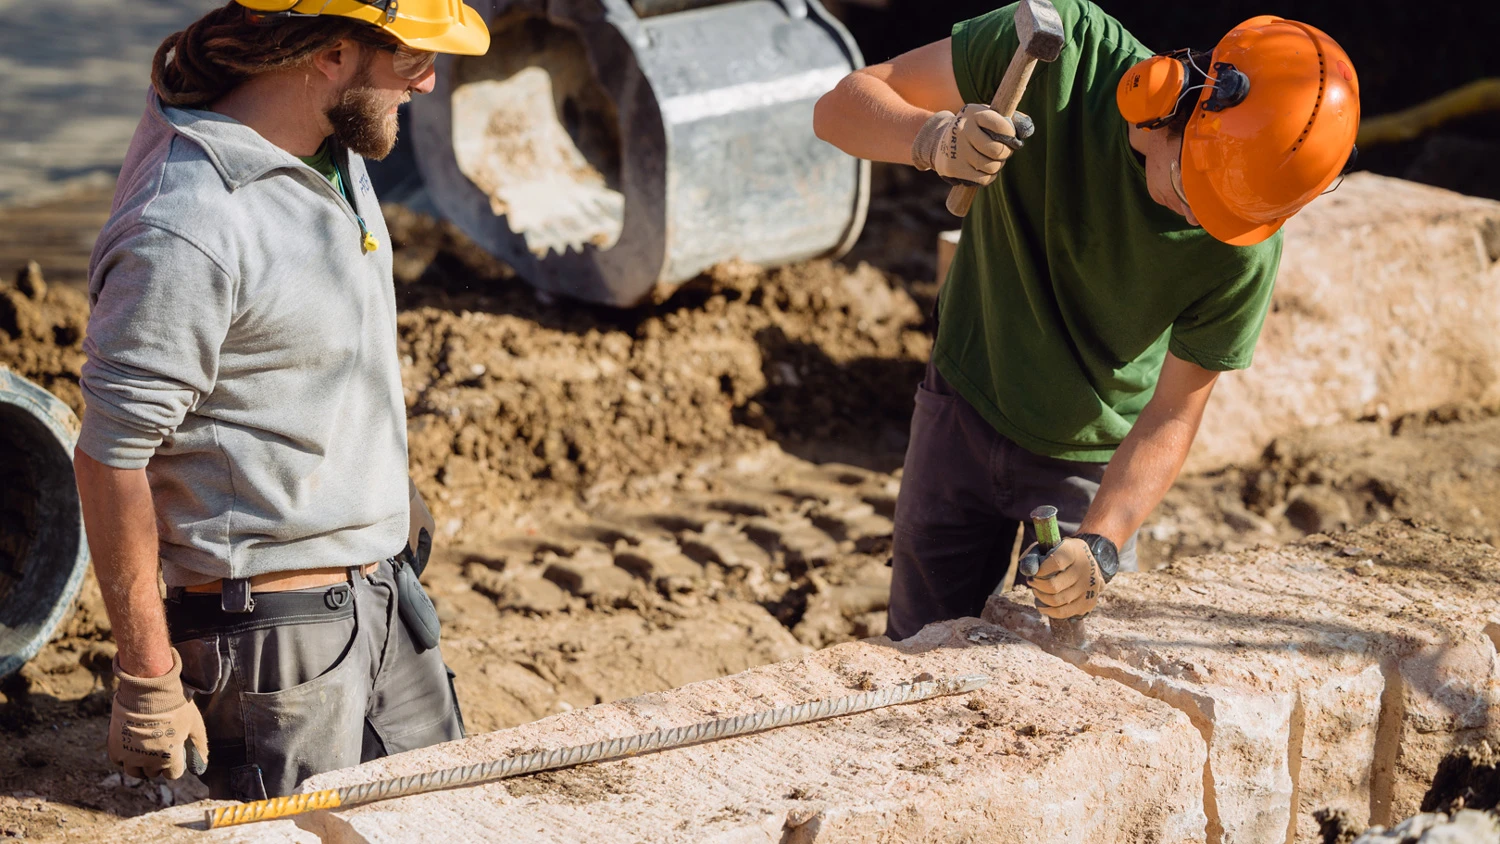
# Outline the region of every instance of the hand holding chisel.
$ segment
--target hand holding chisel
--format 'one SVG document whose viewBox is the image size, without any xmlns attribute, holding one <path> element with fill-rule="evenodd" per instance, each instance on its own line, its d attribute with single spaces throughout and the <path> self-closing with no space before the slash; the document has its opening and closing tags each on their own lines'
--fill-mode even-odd
<svg viewBox="0 0 1500 844">
<path fill-rule="evenodd" d="M 1096 604 L 1104 586 L 1118 570 L 1118 551 L 1109 539 L 1095 534 L 1080 534 L 1064 540 L 1060 534 L 1056 507 L 1042 506 L 1031 513 L 1038 543 L 1022 557 L 1018 565 L 1019 572 L 1029 579 L 1028 585 L 1035 592 L 1039 611 L 1048 616 L 1053 637 L 1058 643 L 1081 649 L 1088 644 L 1087 616 Z M 1069 608 L 1076 614 L 1061 616 L 1056 614 Z M 1080 613 L 1076 612 L 1080 605 L 1085 609 Z"/>
</svg>

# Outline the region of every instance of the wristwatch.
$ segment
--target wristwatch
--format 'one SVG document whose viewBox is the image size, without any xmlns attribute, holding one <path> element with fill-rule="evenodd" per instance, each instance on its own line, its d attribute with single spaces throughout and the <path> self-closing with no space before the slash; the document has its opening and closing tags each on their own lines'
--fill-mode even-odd
<svg viewBox="0 0 1500 844">
<path fill-rule="evenodd" d="M 1098 564 L 1106 584 L 1110 582 L 1119 570 L 1119 555 L 1117 546 L 1109 539 L 1101 535 L 1088 533 L 1078 533 L 1074 537 L 1085 541 Z"/>
</svg>

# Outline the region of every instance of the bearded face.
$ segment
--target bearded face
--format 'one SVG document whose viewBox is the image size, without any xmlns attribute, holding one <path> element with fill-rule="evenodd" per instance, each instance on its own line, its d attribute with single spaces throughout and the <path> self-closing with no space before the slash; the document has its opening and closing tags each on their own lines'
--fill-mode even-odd
<svg viewBox="0 0 1500 844">
<path fill-rule="evenodd" d="M 397 140 L 398 129 L 396 107 L 407 98 L 407 92 L 382 89 L 373 86 L 369 67 L 364 67 L 341 93 L 334 104 L 325 113 L 332 127 L 335 140 L 350 150 L 365 158 L 378 161 L 384 159 L 392 150 Z"/>
</svg>

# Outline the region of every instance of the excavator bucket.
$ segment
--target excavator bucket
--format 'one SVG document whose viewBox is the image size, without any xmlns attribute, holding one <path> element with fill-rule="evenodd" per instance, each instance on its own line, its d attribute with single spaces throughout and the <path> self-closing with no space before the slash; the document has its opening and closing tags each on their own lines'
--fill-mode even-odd
<svg viewBox="0 0 1500 844">
<path fill-rule="evenodd" d="M 69 408 L 47 391 L 0 366 L 0 679 L 13 673 L 38 653 L 72 612 L 90 561 L 71 461 L 80 423 Z"/>
<path fill-rule="evenodd" d="M 713 264 L 735 258 L 769 265 L 848 251 L 863 227 L 869 196 L 869 167 L 813 136 L 813 103 L 864 60 L 846 29 L 814 0 L 492 0 L 473 4 L 489 21 L 494 37 L 487 56 L 440 59 L 434 94 L 414 99 L 410 111 L 417 163 L 434 206 L 477 242 L 542 291 L 622 308 L 665 295 Z"/>
</svg>

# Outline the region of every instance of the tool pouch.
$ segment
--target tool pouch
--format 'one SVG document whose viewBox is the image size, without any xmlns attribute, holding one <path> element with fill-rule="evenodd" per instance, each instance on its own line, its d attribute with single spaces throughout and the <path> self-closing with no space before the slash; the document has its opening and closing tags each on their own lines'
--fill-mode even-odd
<svg viewBox="0 0 1500 844">
<path fill-rule="evenodd" d="M 437 646 L 439 639 L 440 623 L 433 603 L 419 580 L 428 560 L 432 545 L 432 532 L 435 528 L 435 523 L 414 483 L 409 480 L 410 509 L 409 544 L 392 560 L 397 588 L 398 612 L 416 645 L 418 653 Z"/>
<path fill-rule="evenodd" d="M 419 653 L 437 646 L 439 639 L 440 623 L 435 606 L 420 582 L 417 571 L 405 554 L 401 554 L 392 560 L 397 591 L 398 613 L 411 636 Z"/>
</svg>

